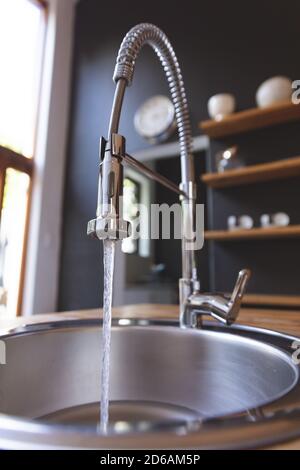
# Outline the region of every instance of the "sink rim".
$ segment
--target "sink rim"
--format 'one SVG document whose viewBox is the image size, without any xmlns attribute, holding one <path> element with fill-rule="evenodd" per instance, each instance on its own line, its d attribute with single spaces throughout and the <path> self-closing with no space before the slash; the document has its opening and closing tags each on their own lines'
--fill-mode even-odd
<svg viewBox="0 0 300 470">
<path fill-rule="evenodd" d="M 290 346 L 293 341 L 300 339 L 294 336 L 266 329 L 237 324 L 229 327 L 205 320 L 203 327 L 204 331 L 215 333 L 220 332 L 229 336 L 234 335 L 240 340 L 249 339 L 260 343 L 260 347 L 270 349 L 288 362 L 290 367 L 294 368 L 295 378 L 294 384 L 275 399 L 245 412 L 227 414 L 216 418 L 205 418 L 190 422 L 190 427 L 179 423 L 163 429 L 155 427 L 146 433 L 110 434 L 106 436 L 92 432 L 89 427 L 39 422 L 17 416 L 0 413 L 0 444 L 6 448 L 16 448 L 16 442 L 22 448 L 71 448 L 75 447 L 86 448 L 133 448 L 137 446 L 143 448 L 241 448 L 257 446 L 264 446 L 300 436 L 300 366 L 293 364 L 292 360 L 288 360 L 287 351 L 291 357 L 292 351 Z M 44 322 L 33 324 L 25 324 L 20 327 L 7 330 L 0 330 L 0 339 L 22 335 L 28 335 L 56 329 L 102 326 L 102 319 L 92 318 L 70 319 L 51 322 Z M 175 327 L 179 329 L 179 322 L 174 319 L 158 319 L 152 320 L 141 318 L 123 318 L 113 318 L 113 326 L 124 328 L 143 326 Z M 277 344 L 278 340 L 283 341 L 288 346 L 284 349 Z M 199 330 L 188 330 L 189 334 L 198 334 Z M 231 436 L 236 434 L 239 442 L 234 442 Z M 295 399 L 295 391 L 299 391 L 299 399 Z M 268 340 L 267 345 L 263 340 Z"/>
</svg>

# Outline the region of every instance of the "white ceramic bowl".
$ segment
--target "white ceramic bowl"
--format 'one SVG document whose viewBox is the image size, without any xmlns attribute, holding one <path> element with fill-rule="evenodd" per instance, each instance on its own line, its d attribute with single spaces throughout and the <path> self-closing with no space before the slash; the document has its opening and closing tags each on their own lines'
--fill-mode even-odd
<svg viewBox="0 0 300 470">
<path fill-rule="evenodd" d="M 208 101 L 208 112 L 210 117 L 217 120 L 221 119 L 225 116 L 230 114 L 234 112 L 236 103 L 235 104 L 235 99 L 233 95 L 229 94 L 221 93 L 223 94 L 217 94 L 211 97 Z"/>
<path fill-rule="evenodd" d="M 273 215 L 273 221 L 274 225 L 279 226 L 285 226 L 289 225 L 290 221 L 290 219 L 289 215 L 283 212 L 279 212 Z"/>
<path fill-rule="evenodd" d="M 283 227 L 289 225 L 290 221 L 290 219 L 289 215 L 283 212 L 279 212 L 272 215 L 266 214 L 261 215 L 260 219 L 262 228 L 267 228 L 272 226 Z"/>
<path fill-rule="evenodd" d="M 253 228 L 253 222 L 254 224 L 252 217 L 251 217 L 247 215 L 241 215 L 239 219 L 240 228 L 249 230 Z"/>
<path fill-rule="evenodd" d="M 253 220 L 250 216 L 246 215 L 243 215 L 239 217 L 233 216 L 229 216 L 227 220 L 228 228 L 228 230 L 246 229 L 249 230 L 253 228 Z"/>
<path fill-rule="evenodd" d="M 265 81 L 260 85 L 256 93 L 256 100 L 258 107 L 262 107 L 260 108 L 271 106 L 277 103 L 290 100 L 292 91 L 292 82 L 289 78 L 282 76 L 276 76 Z"/>
</svg>

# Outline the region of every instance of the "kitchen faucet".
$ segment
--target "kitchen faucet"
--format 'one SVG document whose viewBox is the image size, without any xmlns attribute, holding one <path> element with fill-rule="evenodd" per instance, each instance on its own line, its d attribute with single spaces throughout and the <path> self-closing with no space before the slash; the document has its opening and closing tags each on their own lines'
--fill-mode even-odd
<svg viewBox="0 0 300 470">
<path fill-rule="evenodd" d="M 123 169 L 123 163 L 127 163 L 154 180 L 167 187 L 178 194 L 181 200 L 183 225 L 182 246 L 182 277 L 179 281 L 180 315 L 180 323 L 182 327 L 200 327 L 202 315 L 210 315 L 222 322 L 229 325 L 235 321 L 238 315 L 246 285 L 250 276 L 250 271 L 246 269 L 240 271 L 232 294 L 230 298 L 220 294 L 206 294 L 200 292 L 200 283 L 198 279 L 195 257 L 195 250 L 188 248 L 189 239 L 186 235 L 192 231 L 195 226 L 196 202 L 196 188 L 194 172 L 194 159 L 192 151 L 192 138 L 189 114 L 184 85 L 179 64 L 172 46 L 167 37 L 159 28 L 152 24 L 146 23 L 141 23 L 130 30 L 125 37 L 119 49 L 113 78 L 116 84 L 115 94 L 111 114 L 107 140 L 103 136 L 100 141 L 100 169 L 98 191 L 98 200 L 96 218 L 88 222 L 88 235 L 101 239 L 123 239 L 129 236 L 129 222 L 122 219 Z M 138 161 L 126 152 L 125 138 L 118 133 L 120 116 L 126 87 L 131 85 L 134 73 L 136 60 L 142 48 L 146 44 L 150 45 L 157 55 L 165 72 L 174 106 L 179 137 L 181 160 L 181 183 L 179 187 L 175 184 Z"/>
</svg>

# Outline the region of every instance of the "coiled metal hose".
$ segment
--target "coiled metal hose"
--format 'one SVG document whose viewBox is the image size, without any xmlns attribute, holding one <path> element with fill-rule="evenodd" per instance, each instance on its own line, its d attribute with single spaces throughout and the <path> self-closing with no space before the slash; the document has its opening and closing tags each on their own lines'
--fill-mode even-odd
<svg viewBox="0 0 300 470">
<path fill-rule="evenodd" d="M 194 165 L 192 151 L 192 146 L 191 127 L 186 95 L 182 76 L 179 64 L 171 43 L 163 31 L 153 24 L 147 23 L 141 23 L 130 30 L 125 37 L 120 47 L 116 63 L 113 79 L 117 83 L 117 87 L 111 120 L 110 129 L 115 132 L 118 125 L 125 87 L 131 85 L 134 73 L 135 65 L 136 60 L 143 46 L 146 44 L 150 45 L 156 53 L 164 69 L 168 82 L 173 104 L 174 104 L 180 144 L 182 183 L 194 182 Z"/>
</svg>

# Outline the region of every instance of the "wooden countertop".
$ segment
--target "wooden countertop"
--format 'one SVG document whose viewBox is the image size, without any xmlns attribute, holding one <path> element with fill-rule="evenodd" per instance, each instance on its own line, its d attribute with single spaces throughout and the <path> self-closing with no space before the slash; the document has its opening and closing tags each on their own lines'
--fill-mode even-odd
<svg viewBox="0 0 300 470">
<path fill-rule="evenodd" d="M 262 328 L 266 328 L 294 335 L 300 337 L 300 311 L 292 311 L 271 309 L 269 310 L 261 309 L 243 308 L 240 313 L 238 323 Z M 20 317 L 9 319 L 0 318 L 0 328 L 5 330 L 28 324 L 58 321 L 69 319 L 96 318 L 102 313 L 99 309 L 73 311 L 51 314 L 36 315 L 29 317 Z M 178 318 L 178 306 L 174 305 L 146 304 L 136 305 L 113 308 L 113 316 L 121 318 Z M 300 439 L 272 447 L 272 449 L 296 450 L 300 450 Z"/>
<path fill-rule="evenodd" d="M 287 310 L 264 309 L 242 308 L 237 323 L 245 324 L 262 328 L 267 328 L 295 335 L 300 337 L 300 310 L 295 311 Z M 96 318 L 103 314 L 100 309 L 91 309 L 87 310 L 72 311 L 57 313 L 36 315 L 29 317 L 20 317 L 9 319 L 0 317 L 0 329 L 14 328 L 22 325 L 26 323 L 40 323 L 52 321 L 59 321 L 69 319 Z M 136 318 L 140 317 L 147 318 L 178 318 L 178 306 L 174 305 L 148 304 L 141 304 L 137 305 L 131 305 L 113 308 L 113 316 L 121 318 Z"/>
</svg>

